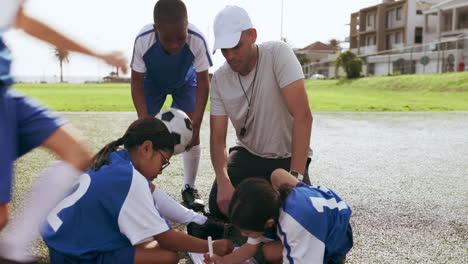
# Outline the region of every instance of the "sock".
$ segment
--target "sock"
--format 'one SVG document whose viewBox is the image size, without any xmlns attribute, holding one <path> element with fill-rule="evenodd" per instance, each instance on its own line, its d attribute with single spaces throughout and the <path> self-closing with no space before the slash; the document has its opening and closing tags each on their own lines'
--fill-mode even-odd
<svg viewBox="0 0 468 264">
<path fill-rule="evenodd" d="M 195 184 L 196 176 L 198 171 L 200 159 L 201 154 L 200 156 L 201 150 L 200 145 L 198 145 L 191 148 L 190 151 L 187 151 L 183 153 L 184 172 L 184 183 L 181 191 L 185 190 L 185 186 L 188 184 L 190 187 L 195 188 Z"/>
<path fill-rule="evenodd" d="M 3 248 L 2 255 L 12 260 L 23 261 L 28 261 L 30 256 L 28 250 L 31 245 L 39 236 L 39 230 L 45 223 L 45 219 L 51 210 L 56 206 L 58 202 L 64 198 L 79 178 L 83 172 L 78 170 L 71 165 L 63 161 L 58 162 L 53 162 L 50 166 L 40 173 L 37 180 L 34 184 L 29 195 L 25 200 L 23 209 L 8 223 L 11 227 L 5 234 L 2 240 L 2 244 L 8 248 Z"/>
<path fill-rule="evenodd" d="M 195 212 L 183 206 L 157 187 L 156 186 L 153 193 L 153 197 L 156 202 L 158 208 L 160 212 L 166 219 L 186 225 L 191 222 L 194 222 L 201 225 L 207 221 L 207 217 L 201 214 Z"/>
</svg>

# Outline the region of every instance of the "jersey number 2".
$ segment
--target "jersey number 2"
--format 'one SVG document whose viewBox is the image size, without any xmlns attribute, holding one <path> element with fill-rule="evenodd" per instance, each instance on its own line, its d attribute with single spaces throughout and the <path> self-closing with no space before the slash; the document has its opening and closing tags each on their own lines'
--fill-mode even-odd
<svg viewBox="0 0 468 264">
<path fill-rule="evenodd" d="M 60 211 L 73 205 L 85 194 L 89 187 L 91 182 L 91 177 L 87 174 L 82 174 L 79 179 L 79 185 L 77 189 L 71 194 L 62 200 L 50 213 L 47 217 L 47 220 L 49 224 L 55 232 L 56 232 L 64 222 L 57 216 Z"/>
</svg>

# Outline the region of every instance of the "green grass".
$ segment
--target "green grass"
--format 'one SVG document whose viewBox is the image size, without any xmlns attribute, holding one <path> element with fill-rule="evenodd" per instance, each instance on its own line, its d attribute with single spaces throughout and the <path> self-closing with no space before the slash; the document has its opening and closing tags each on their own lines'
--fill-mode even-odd
<svg viewBox="0 0 468 264">
<path fill-rule="evenodd" d="M 468 72 L 463 73 L 429 74 L 393 76 L 379 76 L 362 78 L 355 80 L 307 80 L 306 85 L 310 106 L 313 111 L 468 111 Z M 15 87 L 23 92 L 36 98 L 45 104 L 58 111 L 134 111 L 130 90 L 130 85 L 121 83 L 113 84 L 16 84 Z M 169 98 L 163 107 L 168 108 L 172 100 Z M 206 110 L 209 111 L 209 103 Z"/>
<path fill-rule="evenodd" d="M 354 80 L 310 80 L 306 81 L 306 85 L 312 110 L 319 111 L 464 111 L 468 110 L 468 73 L 452 73 L 448 74 L 435 74 L 367 77 Z"/>
</svg>

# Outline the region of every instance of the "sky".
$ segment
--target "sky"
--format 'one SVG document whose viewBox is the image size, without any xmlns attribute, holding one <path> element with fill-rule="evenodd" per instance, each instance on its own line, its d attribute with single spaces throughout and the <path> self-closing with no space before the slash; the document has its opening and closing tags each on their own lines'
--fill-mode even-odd
<svg viewBox="0 0 468 264">
<path fill-rule="evenodd" d="M 214 42 L 213 28 L 212 24 L 215 16 L 225 5 L 232 4 L 244 7 L 250 15 L 252 22 L 258 33 L 257 43 L 272 40 L 280 40 L 282 34 L 293 48 L 302 48 L 316 41 L 327 43 L 331 39 L 344 40 L 349 34 L 350 14 L 360 9 L 380 3 L 382 0 L 327 0 L 323 1 L 313 0 L 184 0 L 188 10 L 189 22 L 195 25 L 205 36 L 211 50 Z M 100 52 L 122 51 L 130 62 L 135 37 L 144 25 L 152 23 L 152 16 L 155 0 L 82 0 L 78 1 L 60 0 L 28 0 L 25 5 L 25 13 L 42 21 L 75 40 Z M 5 39 L 13 54 L 12 73 L 17 76 L 59 76 L 59 63 L 54 57 L 54 48 L 48 44 L 35 39 L 18 30 L 10 30 L 6 35 Z M 64 76 L 104 76 L 109 74 L 113 68 L 95 59 L 75 53 L 70 55 L 70 62 L 64 65 Z M 225 62 L 221 54 L 217 52 L 213 57 L 214 66 L 208 71 L 213 72 Z M 281 10 L 283 10 L 283 23 L 281 23 Z"/>
</svg>

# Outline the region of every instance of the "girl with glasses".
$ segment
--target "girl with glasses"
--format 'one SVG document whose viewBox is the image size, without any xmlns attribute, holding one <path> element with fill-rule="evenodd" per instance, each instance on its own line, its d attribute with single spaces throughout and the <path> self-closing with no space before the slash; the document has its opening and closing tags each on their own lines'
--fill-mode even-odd
<svg viewBox="0 0 468 264">
<path fill-rule="evenodd" d="M 152 183 L 170 163 L 170 159 L 173 153 L 174 140 L 162 121 L 150 116 L 133 122 L 122 137 L 108 144 L 94 156 L 91 167 L 86 173 L 81 175 L 79 183 L 68 197 L 58 204 L 47 217 L 46 227 L 41 233 L 49 249 L 51 263 L 178 263 L 177 251 L 208 252 L 208 246 L 206 241 L 186 234 L 173 229 L 164 217 L 165 213 L 160 209 L 161 205 L 154 192 L 156 188 Z M 232 243 L 226 240 L 216 240 L 213 249 L 220 254 L 226 254 L 232 250 Z"/>
</svg>

